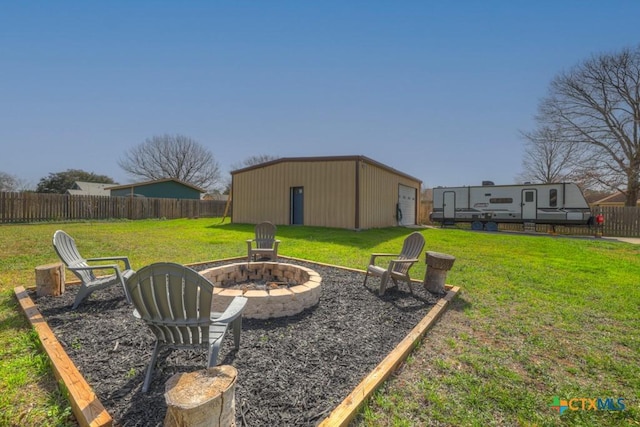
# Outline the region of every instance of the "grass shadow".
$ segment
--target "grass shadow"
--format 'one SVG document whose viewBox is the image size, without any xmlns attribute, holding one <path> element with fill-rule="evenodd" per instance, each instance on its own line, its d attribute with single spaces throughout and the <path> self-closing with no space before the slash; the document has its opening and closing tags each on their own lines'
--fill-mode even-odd
<svg viewBox="0 0 640 427">
<path fill-rule="evenodd" d="M 382 243 L 404 238 L 411 233 L 419 229 L 400 227 L 375 228 L 364 230 L 352 230 L 336 228 L 311 226 L 287 225 L 278 225 L 276 237 L 281 240 L 285 239 L 290 240 L 300 240 L 324 243 L 332 243 L 339 242 L 342 246 L 346 245 L 360 249 L 370 249 Z M 253 236 L 255 224 L 239 224 L 225 223 L 223 224 L 213 224 L 205 226 L 205 228 L 212 229 L 220 229 L 226 231 L 244 233 Z M 346 235 L 349 231 L 351 234 Z"/>
<path fill-rule="evenodd" d="M 452 300 L 449 306 L 448 310 L 452 311 L 463 312 L 472 308 L 473 304 L 464 298 L 464 294 L 459 293 L 457 297 Z"/>
</svg>

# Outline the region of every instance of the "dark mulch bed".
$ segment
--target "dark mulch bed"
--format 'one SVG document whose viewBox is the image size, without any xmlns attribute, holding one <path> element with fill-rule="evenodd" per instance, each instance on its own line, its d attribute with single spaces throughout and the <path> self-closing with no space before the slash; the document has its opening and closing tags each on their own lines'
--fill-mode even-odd
<svg viewBox="0 0 640 427">
<path fill-rule="evenodd" d="M 350 392 L 407 334 L 427 313 L 438 299 L 418 285 L 414 285 L 415 295 L 411 295 L 406 284 L 388 290 L 382 298 L 377 295 L 378 278 L 371 278 L 366 288 L 362 286 L 363 273 L 285 259 L 279 261 L 303 265 L 316 271 L 322 276 L 322 296 L 317 306 L 291 317 L 266 320 L 244 319 L 240 350 L 234 352 L 231 332 L 225 339 L 219 357 L 219 363 L 233 365 L 238 371 L 236 390 L 237 426 L 313 426 L 328 415 Z M 132 308 L 126 303 L 122 289 L 118 287 L 97 291 L 75 311 L 70 310 L 77 287 L 69 287 L 63 296 L 36 298 L 31 295 L 56 336 L 118 426 L 161 426 L 165 415 L 164 384 L 175 373 L 199 370 L 206 367 L 206 350 L 174 350 L 160 354 L 149 393 L 144 394 L 140 390 L 152 349 L 153 337 L 144 324 L 132 316 Z M 217 262 L 195 267 L 199 271 L 222 263 Z"/>
</svg>

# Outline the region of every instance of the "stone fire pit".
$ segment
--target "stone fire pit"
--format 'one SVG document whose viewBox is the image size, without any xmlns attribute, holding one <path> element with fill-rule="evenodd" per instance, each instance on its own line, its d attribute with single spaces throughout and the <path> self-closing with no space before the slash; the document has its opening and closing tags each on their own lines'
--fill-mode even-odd
<svg viewBox="0 0 640 427">
<path fill-rule="evenodd" d="M 262 319 L 281 317 L 294 315 L 317 304 L 320 298 L 321 284 L 321 278 L 319 274 L 308 268 L 292 264 L 272 262 L 241 262 L 212 268 L 200 271 L 200 274 L 215 284 L 214 293 L 213 311 L 222 311 L 235 296 L 243 296 L 249 299 L 242 317 Z"/>
</svg>

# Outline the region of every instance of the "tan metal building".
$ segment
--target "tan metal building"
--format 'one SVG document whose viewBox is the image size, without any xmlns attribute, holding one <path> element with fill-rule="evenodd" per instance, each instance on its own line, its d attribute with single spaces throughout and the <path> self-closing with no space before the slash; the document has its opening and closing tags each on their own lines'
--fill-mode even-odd
<svg viewBox="0 0 640 427">
<path fill-rule="evenodd" d="M 356 229 L 378 228 L 399 225 L 415 225 L 419 218 L 420 190 L 422 182 L 418 179 L 364 156 L 283 158 L 232 171 L 232 222 L 256 224 L 265 220 L 280 225 L 291 224 Z"/>
</svg>

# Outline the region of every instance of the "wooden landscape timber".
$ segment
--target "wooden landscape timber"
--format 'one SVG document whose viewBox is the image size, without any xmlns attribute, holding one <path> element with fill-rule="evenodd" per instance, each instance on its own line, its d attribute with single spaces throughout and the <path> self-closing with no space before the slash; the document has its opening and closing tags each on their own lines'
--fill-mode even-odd
<svg viewBox="0 0 640 427">
<path fill-rule="evenodd" d="M 50 360 L 55 376 L 66 388 L 73 412 L 81 427 L 111 427 L 113 421 L 91 387 L 86 381 L 73 362 L 68 356 L 60 343 L 23 287 L 19 286 L 14 289 L 17 298 L 28 320 L 38 335 L 43 348 Z"/>
<path fill-rule="evenodd" d="M 51 361 L 56 378 L 66 386 L 74 415 L 81 427 L 112 427 L 113 420 L 56 338 L 23 286 L 14 288 L 14 292 L 26 316 L 38 335 L 44 349 Z M 460 288 L 456 286 L 446 285 L 446 293 L 438 302 L 381 363 L 374 368 L 363 380 L 325 419 L 320 422 L 319 427 L 347 426 L 365 402 L 406 359 L 428 330 L 444 312 L 448 306 L 459 293 Z M 279 256 L 281 258 L 303 261 L 336 268 L 365 273 L 364 270 L 348 268 L 291 257 Z M 65 286 L 78 285 L 79 281 L 67 282 Z M 188 266 L 202 265 L 213 261 L 189 264 Z M 223 259 L 222 261 L 231 261 L 245 257 Z M 420 280 L 411 280 L 415 283 L 422 284 Z"/>
<path fill-rule="evenodd" d="M 319 425 L 319 427 L 332 427 L 336 426 L 345 427 L 353 420 L 361 407 L 371 396 L 406 359 L 427 331 L 431 327 L 457 295 L 461 288 L 454 286 L 446 285 L 447 292 L 429 312 L 383 361 L 337 406 Z"/>
</svg>

